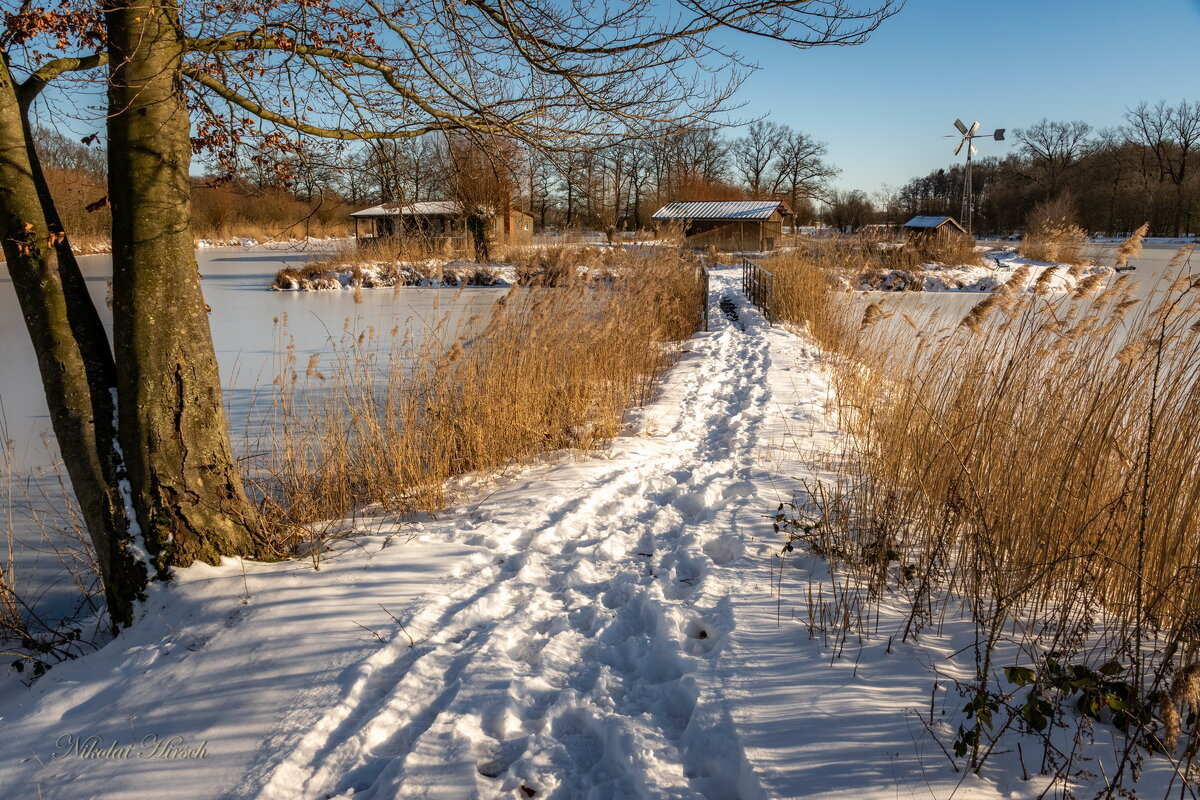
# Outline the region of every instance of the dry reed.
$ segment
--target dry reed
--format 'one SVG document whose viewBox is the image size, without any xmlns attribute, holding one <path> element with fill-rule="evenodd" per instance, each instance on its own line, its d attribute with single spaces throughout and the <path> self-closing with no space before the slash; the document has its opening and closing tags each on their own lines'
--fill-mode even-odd
<svg viewBox="0 0 1200 800">
<path fill-rule="evenodd" d="M 1004 630 L 1039 670 L 1049 657 L 1117 670 L 1105 685 L 1123 693 L 1129 740 L 1158 751 L 1178 740 L 1188 762 L 1200 748 L 1200 717 L 1187 715 L 1195 706 L 1190 690 L 1163 691 L 1200 666 L 1200 425 L 1200 280 L 1192 271 L 1188 247 L 1173 261 L 1171 278 L 1146 302 L 1135 299 L 1128 276 L 1082 282 L 1070 295 L 997 291 L 975 307 L 956 327 L 926 328 L 850 302 L 846 293 L 829 292 L 825 310 L 815 288 L 799 304 L 781 304 L 782 316 L 807 323 L 820 344 L 840 357 L 830 358 L 841 421 L 851 434 L 839 481 L 815 505 L 826 523 L 811 537 L 814 550 L 833 555 L 855 576 L 860 591 L 838 597 L 839 611 L 828 616 L 853 622 L 848 610 L 870 604 L 889 585 L 911 604 L 901 639 L 940 624 L 950 606 L 965 606 L 978 626 L 976 700 L 994 704 L 997 666 L 991 659 Z M 961 737 L 976 769 L 990 750 L 977 719 Z M 780 282 L 819 287 L 811 264 L 776 265 Z M 1131 743 L 1120 763 L 1123 771 L 1133 759 Z"/>
<path fill-rule="evenodd" d="M 441 508 L 446 501 L 445 482 L 453 476 L 527 462 L 550 450 L 595 448 L 616 434 L 625 408 L 648 400 L 657 377 L 673 358 L 675 343 L 691 335 L 704 300 L 695 265 L 674 250 L 639 256 L 617 250 L 606 281 L 587 280 L 585 275 L 532 287 L 515 287 L 498 299 L 487 319 L 473 319 L 452 331 L 445 320 L 423 332 L 347 328 L 330 357 L 314 357 L 303 365 L 290 349 L 274 387 L 268 427 L 249 448 L 266 454 L 246 461 L 248 478 L 257 488 L 267 523 L 282 551 L 311 534 L 310 524 L 348 516 L 369 503 L 394 512 Z"/>
<path fill-rule="evenodd" d="M 1020 255 L 1031 260 L 1058 264 L 1079 265 L 1088 263 L 1082 254 L 1088 238 L 1086 232 L 1072 221 L 1073 209 L 1069 197 L 1040 202 L 1034 207 L 1027 221 L 1027 229 L 1019 248 Z"/>
</svg>

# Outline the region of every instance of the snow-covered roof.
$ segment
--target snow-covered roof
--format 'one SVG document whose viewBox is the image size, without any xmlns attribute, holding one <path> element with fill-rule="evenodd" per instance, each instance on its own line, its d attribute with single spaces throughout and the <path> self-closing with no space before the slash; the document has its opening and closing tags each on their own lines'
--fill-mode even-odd
<svg viewBox="0 0 1200 800">
<path fill-rule="evenodd" d="M 415 216 L 457 216 L 461 214 L 461 206 L 457 201 L 445 200 L 422 201 L 404 205 L 393 203 L 386 203 L 354 212 L 349 216 L 356 217 Z"/>
<path fill-rule="evenodd" d="M 788 216 L 795 216 L 786 203 L 779 201 L 759 201 L 682 202 L 668 203 L 650 217 L 656 220 L 763 220 L 768 219 L 777 211 Z"/>
<path fill-rule="evenodd" d="M 913 228 L 934 229 L 948 223 L 960 230 L 965 231 L 959 223 L 951 217 L 947 216 L 916 216 L 904 225 L 905 228 Z"/>
</svg>

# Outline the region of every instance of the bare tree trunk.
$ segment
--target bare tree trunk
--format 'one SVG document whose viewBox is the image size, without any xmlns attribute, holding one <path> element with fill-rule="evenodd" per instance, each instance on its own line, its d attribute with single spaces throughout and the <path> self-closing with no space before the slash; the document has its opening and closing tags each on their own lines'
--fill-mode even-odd
<svg viewBox="0 0 1200 800">
<path fill-rule="evenodd" d="M 245 495 L 228 437 L 217 366 L 193 248 L 188 170 L 190 158 L 189 121 L 181 84 L 182 33 L 178 24 L 178 8 L 169 0 L 119 0 L 106 6 L 110 58 L 109 177 L 113 213 L 114 335 L 120 403 L 121 438 L 132 483 L 134 505 L 160 572 L 173 565 L 185 566 L 198 559 L 215 564 L 221 555 L 254 553 L 260 532 L 256 515 Z"/>
<path fill-rule="evenodd" d="M 117 376 L 105 330 L 92 303 L 52 201 L 33 145 L 27 114 L 7 65 L 0 62 L 0 224 L 3 228 L 3 248 L 7 265 L 36 354 L 55 435 L 100 566 L 110 618 L 115 628 L 131 624 L 133 601 L 145 587 L 146 573 L 129 551 L 129 528 L 118 486 L 119 459 L 115 447 L 113 392 Z"/>
<path fill-rule="evenodd" d="M 472 237 L 476 263 L 484 264 L 490 262 L 490 251 L 488 237 L 489 220 L 480 214 L 472 213 L 466 217 L 466 226 Z"/>
</svg>

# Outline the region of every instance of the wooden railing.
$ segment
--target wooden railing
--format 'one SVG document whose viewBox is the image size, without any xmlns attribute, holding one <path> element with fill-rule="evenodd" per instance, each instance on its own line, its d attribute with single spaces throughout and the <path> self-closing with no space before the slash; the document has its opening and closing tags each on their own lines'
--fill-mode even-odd
<svg viewBox="0 0 1200 800">
<path fill-rule="evenodd" d="M 750 301 L 754 305 L 762 312 L 769 324 L 773 325 L 775 320 L 774 309 L 774 285 L 775 277 L 773 273 L 748 259 L 743 257 L 742 266 L 742 286 L 743 292 Z"/>
</svg>

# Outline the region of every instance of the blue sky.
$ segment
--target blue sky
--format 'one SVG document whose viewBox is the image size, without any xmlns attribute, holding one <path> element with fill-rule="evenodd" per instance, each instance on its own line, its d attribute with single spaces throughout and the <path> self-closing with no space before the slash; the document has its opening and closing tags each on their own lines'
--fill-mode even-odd
<svg viewBox="0 0 1200 800">
<path fill-rule="evenodd" d="M 909 179 L 953 162 L 954 140 L 939 137 L 953 132 L 953 119 L 980 120 L 982 130 L 1025 127 L 1041 120 L 1083 120 L 1097 127 L 1121 124 L 1125 109 L 1140 102 L 1200 100 L 1200 0 L 1154 0 L 1141 4 L 1103 0 L 1011 0 L 988 3 L 942 0 L 912 0 L 863 46 L 800 51 L 774 43 L 739 43 L 744 53 L 753 53 L 761 66 L 739 93 L 743 116 L 762 115 L 808 133 L 829 144 L 830 160 L 843 170 L 838 186 L 874 192 L 883 184 L 899 186 Z M 1012 142 L 980 141 L 980 156 L 1006 154 Z"/>
</svg>

